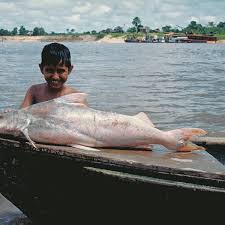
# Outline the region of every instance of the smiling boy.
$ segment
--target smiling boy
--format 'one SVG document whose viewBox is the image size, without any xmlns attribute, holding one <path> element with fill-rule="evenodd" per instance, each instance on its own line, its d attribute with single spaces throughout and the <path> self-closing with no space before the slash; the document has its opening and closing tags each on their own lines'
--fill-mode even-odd
<svg viewBox="0 0 225 225">
<path fill-rule="evenodd" d="M 47 45 L 43 48 L 41 56 L 42 60 L 39 65 L 41 73 L 43 74 L 46 81 L 46 83 L 44 83 L 33 85 L 29 88 L 21 105 L 20 108 L 24 108 L 33 104 L 46 101 L 72 93 L 78 93 L 81 92 L 64 84 L 65 83 L 73 68 L 73 65 L 71 65 L 71 59 L 70 52 L 68 48 L 62 44 L 58 43 L 52 43 Z M 84 99 L 84 102 L 79 102 L 86 105 L 87 103 Z"/>
</svg>

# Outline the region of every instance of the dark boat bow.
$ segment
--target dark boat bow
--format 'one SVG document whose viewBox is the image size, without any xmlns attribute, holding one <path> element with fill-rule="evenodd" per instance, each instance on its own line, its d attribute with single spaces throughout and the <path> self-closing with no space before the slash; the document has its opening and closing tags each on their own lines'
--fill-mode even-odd
<svg viewBox="0 0 225 225">
<path fill-rule="evenodd" d="M 224 202 L 225 198 L 225 167 L 215 158 L 206 151 L 197 151 L 186 153 L 180 153 L 158 148 L 151 151 L 115 149 L 102 149 L 98 152 L 81 150 L 69 147 L 37 144 L 38 150 L 31 147 L 29 143 L 19 140 L 14 140 L 3 137 L 0 140 L 1 147 L 0 152 L 0 192 L 2 193 L 34 221 L 41 224 L 65 224 L 65 220 L 71 221 L 75 217 L 74 212 L 76 212 L 76 218 L 82 215 L 84 220 L 89 218 L 84 216 L 84 212 L 95 217 L 98 214 L 99 210 L 108 216 L 113 212 L 121 216 L 125 216 L 121 212 L 125 208 L 131 212 L 135 209 L 137 217 L 141 216 L 143 218 L 147 216 L 144 212 L 143 206 L 139 209 L 137 206 L 151 203 L 154 207 L 159 204 L 172 204 L 176 202 L 186 202 L 185 203 L 206 201 L 211 202 Z"/>
</svg>

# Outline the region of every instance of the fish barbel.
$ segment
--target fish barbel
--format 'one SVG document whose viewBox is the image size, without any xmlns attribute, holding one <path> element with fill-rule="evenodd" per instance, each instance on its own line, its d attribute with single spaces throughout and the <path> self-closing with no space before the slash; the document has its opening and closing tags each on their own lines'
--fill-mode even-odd
<svg viewBox="0 0 225 225">
<path fill-rule="evenodd" d="M 184 151 L 201 150 L 205 148 L 196 145 L 189 140 L 194 136 L 199 136 L 207 134 L 204 130 L 197 128 L 184 128 L 167 131 L 160 130 L 155 127 L 145 113 L 141 112 L 134 116 L 125 115 L 111 112 L 107 112 L 93 109 L 88 107 L 82 103 L 86 96 L 84 93 L 74 93 L 48 101 L 32 105 L 23 109 L 17 110 L 10 112 L 0 114 L 0 133 L 17 134 L 22 132 L 35 148 L 35 142 L 51 144 L 55 144 L 73 146 L 104 147 L 146 147 L 153 144 L 161 145 L 169 149 L 173 149 L 179 151 Z"/>
</svg>

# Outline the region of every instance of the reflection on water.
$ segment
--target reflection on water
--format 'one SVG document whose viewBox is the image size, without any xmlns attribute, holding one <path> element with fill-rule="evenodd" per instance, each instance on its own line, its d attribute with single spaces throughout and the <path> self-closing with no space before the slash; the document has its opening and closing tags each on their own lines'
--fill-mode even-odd
<svg viewBox="0 0 225 225">
<path fill-rule="evenodd" d="M 224 59 L 225 45 L 217 44 L 166 44 L 122 44 L 76 43 L 64 43 L 70 48 L 72 57 L 72 63 L 76 66 L 68 80 L 68 84 L 89 94 L 89 102 L 91 107 L 98 109 L 133 115 L 141 111 L 145 111 L 157 127 L 163 130 L 167 130 L 182 127 L 199 127 L 208 131 L 210 135 L 217 136 L 224 136 L 225 102 L 224 94 L 225 90 L 225 66 Z M 41 50 L 46 43 L 24 43 L 2 42 L 0 48 L 0 61 L 2 66 L 0 68 L 0 109 L 9 108 L 18 108 L 29 86 L 36 83 L 44 82 L 43 78 L 39 70 L 38 65 L 40 61 Z"/>
<path fill-rule="evenodd" d="M 17 208 L 3 196 L 0 193 L 0 225 L 31 225 L 31 221 Z"/>
</svg>

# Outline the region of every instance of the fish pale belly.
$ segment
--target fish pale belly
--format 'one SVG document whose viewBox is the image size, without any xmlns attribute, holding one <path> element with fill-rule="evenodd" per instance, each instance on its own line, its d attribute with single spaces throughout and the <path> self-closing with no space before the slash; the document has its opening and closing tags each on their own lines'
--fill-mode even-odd
<svg viewBox="0 0 225 225">
<path fill-rule="evenodd" d="M 28 128 L 28 134 L 33 141 L 41 143 L 51 144 L 64 145 L 68 145 L 77 144 L 90 146 L 101 145 L 101 143 L 97 143 L 97 141 L 89 136 L 80 132 L 74 128 L 72 129 L 71 125 L 66 125 L 71 123 L 56 124 L 54 123 L 46 123 L 46 121 L 42 121 L 40 124 L 40 121 L 35 122 L 37 123 L 32 123 Z"/>
<path fill-rule="evenodd" d="M 28 131 L 30 137 L 33 141 L 44 143 L 65 145 L 78 144 L 93 147 L 129 146 L 136 146 L 157 143 L 160 136 L 162 136 L 162 132 L 146 124 L 134 117 L 111 113 L 100 112 L 93 110 L 78 110 L 73 113 L 68 114 L 62 119 L 61 113 L 59 118 L 55 114 L 53 118 L 46 118 L 41 120 L 37 120 L 30 125 Z"/>
</svg>

